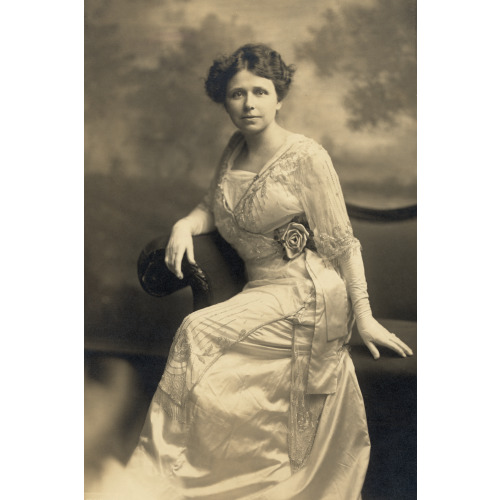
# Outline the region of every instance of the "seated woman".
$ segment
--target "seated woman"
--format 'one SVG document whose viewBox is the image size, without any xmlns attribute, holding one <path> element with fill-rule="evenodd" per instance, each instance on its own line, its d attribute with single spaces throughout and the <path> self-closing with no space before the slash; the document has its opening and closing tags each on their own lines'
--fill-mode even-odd
<svg viewBox="0 0 500 500">
<path fill-rule="evenodd" d="M 208 96 L 223 106 L 238 130 L 230 139 L 205 200 L 175 225 L 166 250 L 166 265 L 181 278 L 181 260 L 185 254 L 194 263 L 192 236 L 217 229 L 245 261 L 248 283 L 242 292 L 227 301 L 189 314 L 178 330 L 163 375 L 153 399 L 139 443 L 127 468 L 150 474 L 159 498 L 232 499 L 359 499 L 369 459 L 370 445 L 363 402 L 348 349 L 354 318 L 366 345 L 376 359 L 380 356 L 375 344 L 389 347 L 402 356 L 412 355 L 411 349 L 372 318 L 358 239 L 354 237 L 336 172 L 326 151 L 312 139 L 286 130 L 277 123 L 276 116 L 289 89 L 294 72 L 273 49 L 258 43 L 243 46 L 230 56 L 217 59 L 211 67 L 205 85 Z"/>
</svg>

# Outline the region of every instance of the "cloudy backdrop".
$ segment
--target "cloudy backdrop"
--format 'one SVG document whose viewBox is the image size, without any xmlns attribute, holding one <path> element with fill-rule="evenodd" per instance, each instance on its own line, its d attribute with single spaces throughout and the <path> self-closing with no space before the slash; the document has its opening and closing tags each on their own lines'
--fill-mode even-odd
<svg viewBox="0 0 500 500">
<path fill-rule="evenodd" d="M 249 40 L 268 43 L 282 54 L 287 63 L 295 63 L 298 68 L 293 88 L 281 112 L 280 120 L 285 127 L 317 139 L 330 153 L 342 182 L 347 200 L 360 205 L 390 207 L 416 203 L 416 0 L 113 0 L 86 0 L 85 26 L 85 167 L 88 174 L 107 174 L 144 178 L 180 178 L 201 188 L 206 185 L 233 127 L 222 108 L 214 104 L 204 95 L 203 80 L 214 57 L 221 52 L 230 52 Z"/>
</svg>

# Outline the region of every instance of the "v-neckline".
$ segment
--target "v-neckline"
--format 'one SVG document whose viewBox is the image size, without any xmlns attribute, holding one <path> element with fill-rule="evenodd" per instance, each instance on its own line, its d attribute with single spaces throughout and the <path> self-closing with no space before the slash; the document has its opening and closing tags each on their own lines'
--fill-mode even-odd
<svg viewBox="0 0 500 500">
<path fill-rule="evenodd" d="M 246 172 L 254 175 L 247 188 L 239 200 L 232 209 L 229 206 L 228 201 L 224 192 L 224 183 L 222 182 L 220 187 L 223 198 L 224 207 L 234 217 L 237 210 L 248 195 L 254 185 L 262 176 L 292 144 L 296 140 L 302 136 L 300 134 L 290 133 L 284 142 L 272 156 L 264 165 L 258 173 L 240 169 L 233 170 L 234 162 L 237 156 L 241 151 L 245 143 L 245 139 L 243 135 L 228 158 L 224 172 L 223 179 L 230 172 L 235 172 L 237 171 Z"/>
<path fill-rule="evenodd" d="M 262 167 L 257 173 L 253 172 L 249 170 L 241 169 L 234 169 L 234 163 L 236 159 L 241 152 L 245 144 L 245 139 L 242 134 L 241 139 L 234 149 L 228 160 L 227 165 L 226 172 L 233 171 L 238 171 L 247 172 L 254 175 L 256 179 L 262 175 L 283 153 L 291 144 L 293 138 L 295 138 L 300 134 L 290 133 L 282 144 Z"/>
</svg>

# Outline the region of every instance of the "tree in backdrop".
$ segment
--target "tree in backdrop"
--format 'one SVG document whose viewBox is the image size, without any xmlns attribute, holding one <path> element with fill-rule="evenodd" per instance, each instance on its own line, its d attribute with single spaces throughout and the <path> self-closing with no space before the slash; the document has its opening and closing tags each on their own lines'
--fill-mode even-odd
<svg viewBox="0 0 500 500">
<path fill-rule="evenodd" d="M 297 55 L 299 59 L 308 59 L 314 62 L 320 76 L 333 77 L 337 74 L 347 75 L 350 80 L 350 87 L 345 96 L 344 105 L 349 113 L 348 125 L 355 130 L 382 125 L 394 126 L 400 113 L 416 120 L 416 99 L 417 91 L 416 74 L 417 70 L 416 53 L 416 0 L 378 0 L 372 5 L 343 4 L 338 10 L 328 9 L 323 16 L 323 25 L 317 29 L 310 29 L 311 39 L 297 46 Z"/>
<path fill-rule="evenodd" d="M 134 54 L 125 50 L 121 42 L 120 23 L 108 20 L 106 16 L 109 9 L 109 3 L 102 0 L 86 0 L 84 15 L 84 96 L 85 170 L 120 173 L 120 167 L 128 153 L 126 145 L 127 124 L 132 120 L 130 110 L 124 104 L 125 97 L 130 90 L 129 72 L 135 60 Z"/>
<path fill-rule="evenodd" d="M 118 11 L 119 3 L 100 0 L 85 0 L 85 147 L 87 172 L 140 175 L 157 178 L 190 178 L 201 184 L 206 184 L 224 146 L 231 128 L 222 110 L 204 95 L 204 81 L 208 68 L 217 54 L 230 52 L 242 40 L 252 40 L 254 36 L 250 28 L 233 22 L 224 22 L 215 14 L 207 15 L 197 27 L 189 26 L 183 15 L 182 2 L 161 2 L 165 18 L 156 33 L 151 33 L 151 24 L 148 20 L 148 10 L 158 7 L 159 3 L 152 0 L 140 3 L 140 7 L 128 3 L 122 6 L 133 10 L 125 14 Z M 149 47 L 155 55 L 152 64 L 143 65 L 144 47 Z M 167 27 L 175 31 L 174 39 L 165 41 Z M 132 44 L 130 38 L 141 41 L 136 47 Z"/>
<path fill-rule="evenodd" d="M 138 112 L 136 139 L 145 168 L 156 175 L 173 177 L 197 174 L 201 170 L 210 175 L 227 140 L 228 120 L 220 107 L 210 101 L 204 92 L 204 82 L 208 69 L 216 55 L 233 51 L 238 39 L 251 39 L 253 35 L 249 27 L 225 23 L 212 13 L 206 17 L 198 28 L 184 27 L 180 28 L 180 42 L 177 47 L 159 59 L 157 67 L 149 69 L 137 69 L 131 74 L 136 86 L 136 91 L 128 97 L 127 103 L 135 108 Z"/>
</svg>

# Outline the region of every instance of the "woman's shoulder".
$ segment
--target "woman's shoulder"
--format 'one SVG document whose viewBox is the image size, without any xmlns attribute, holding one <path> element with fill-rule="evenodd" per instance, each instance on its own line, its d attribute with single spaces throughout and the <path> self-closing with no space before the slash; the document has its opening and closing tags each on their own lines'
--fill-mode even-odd
<svg viewBox="0 0 500 500">
<path fill-rule="evenodd" d="M 326 160 L 331 161 L 330 155 L 322 145 L 312 138 L 301 134 L 294 133 L 292 139 L 292 146 L 290 150 L 295 154 L 297 154 L 300 158 L 308 163 L 313 162 L 313 163 L 317 160 Z"/>
</svg>

